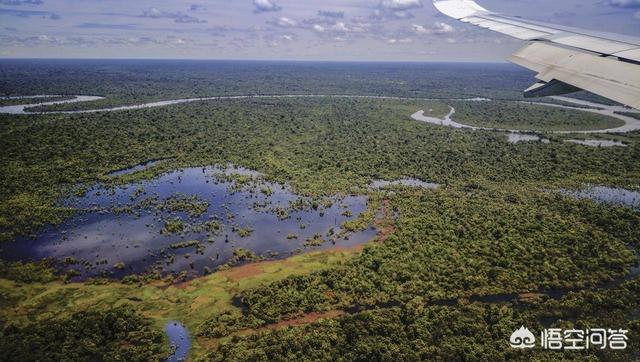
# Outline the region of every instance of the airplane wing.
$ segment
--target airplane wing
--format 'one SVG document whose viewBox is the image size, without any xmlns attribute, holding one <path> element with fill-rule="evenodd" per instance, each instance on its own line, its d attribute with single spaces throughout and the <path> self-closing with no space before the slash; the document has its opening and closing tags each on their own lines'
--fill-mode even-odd
<svg viewBox="0 0 640 362">
<path fill-rule="evenodd" d="M 433 0 L 434 5 L 439 11 L 452 18 L 511 36 L 528 42 L 528 44 L 509 57 L 510 61 L 537 72 L 536 78 L 540 81 L 524 91 L 525 97 L 535 97 L 565 94 L 581 90 L 586 90 L 640 110 L 640 39 L 618 35 L 597 33 L 584 30 L 526 20 L 494 13 L 482 7 L 472 0 Z"/>
</svg>

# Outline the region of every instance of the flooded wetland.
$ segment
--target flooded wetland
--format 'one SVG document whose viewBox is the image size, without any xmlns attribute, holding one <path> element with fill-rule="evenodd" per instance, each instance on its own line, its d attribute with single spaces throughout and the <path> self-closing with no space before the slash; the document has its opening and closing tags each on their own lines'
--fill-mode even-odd
<svg viewBox="0 0 640 362">
<path fill-rule="evenodd" d="M 243 168 L 198 167 L 169 172 L 151 180 L 138 182 L 119 187 L 93 186 L 82 196 L 64 200 L 64 206 L 78 209 L 78 214 L 57 227 L 51 227 L 33 239 L 4 244 L 0 256 L 6 260 L 23 261 L 53 258 L 63 271 L 82 278 L 99 276 L 120 278 L 126 275 L 148 273 L 195 275 L 207 274 L 224 266 L 265 259 L 286 257 L 308 249 L 327 248 L 335 245 L 347 247 L 366 242 L 374 238 L 377 231 L 371 228 L 354 233 L 341 230 L 342 223 L 355 218 L 367 208 L 367 198 L 363 196 L 326 197 L 318 201 L 297 195 L 287 186 L 265 181 L 260 174 Z M 132 168 L 139 170 L 139 165 Z"/>
</svg>

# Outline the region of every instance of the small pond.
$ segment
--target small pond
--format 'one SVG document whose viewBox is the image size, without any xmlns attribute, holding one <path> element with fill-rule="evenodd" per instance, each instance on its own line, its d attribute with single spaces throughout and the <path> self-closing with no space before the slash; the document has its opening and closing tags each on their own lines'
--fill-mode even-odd
<svg viewBox="0 0 640 362">
<path fill-rule="evenodd" d="M 191 344 L 190 336 L 186 327 L 181 323 L 174 321 L 170 321 L 165 326 L 165 331 L 169 339 L 171 355 L 165 362 L 178 362 L 186 360 Z"/>
<path fill-rule="evenodd" d="M 580 190 L 561 190 L 561 193 L 570 196 L 580 199 L 589 199 L 597 202 L 616 205 L 627 206 L 640 211 L 640 192 L 632 191 L 620 188 L 616 188 L 601 186 L 593 186 Z"/>
<path fill-rule="evenodd" d="M 578 144 L 591 147 L 627 147 L 627 145 L 623 143 L 618 141 L 606 140 L 579 140 L 572 139 L 564 141 L 570 143 Z"/>
<path fill-rule="evenodd" d="M 531 134 L 519 133 L 509 133 L 508 136 L 508 142 L 512 144 L 516 144 L 522 142 L 536 142 L 549 143 L 551 142 L 547 139 L 541 138 L 540 136 Z"/>
<path fill-rule="evenodd" d="M 65 200 L 63 205 L 83 210 L 56 228 L 50 227 L 33 239 L 25 239 L 3 245 L 0 256 L 7 260 L 27 261 L 53 258 L 62 271 L 73 271 L 77 279 L 96 276 L 117 277 L 148 272 L 159 272 L 164 275 L 186 271 L 191 277 L 211 271 L 224 264 L 235 264 L 263 258 L 279 258 L 310 249 L 330 248 L 334 245 L 346 247 L 364 243 L 374 238 L 377 232 L 371 228 L 360 232 L 346 233 L 340 230 L 341 223 L 355 218 L 367 208 L 367 198 L 363 196 L 332 197 L 314 201 L 296 194 L 287 186 L 268 182 L 253 171 L 242 169 L 207 167 L 169 172 L 151 180 L 143 181 L 116 188 L 109 188 L 99 185 L 92 188 L 83 196 Z"/>
<path fill-rule="evenodd" d="M 383 180 L 375 180 L 368 184 L 369 188 L 374 190 L 381 189 L 391 186 L 401 186 L 421 188 L 430 189 L 435 189 L 441 187 L 440 184 L 428 182 L 413 178 L 405 178 L 407 179 L 391 180 L 393 181 Z"/>
</svg>

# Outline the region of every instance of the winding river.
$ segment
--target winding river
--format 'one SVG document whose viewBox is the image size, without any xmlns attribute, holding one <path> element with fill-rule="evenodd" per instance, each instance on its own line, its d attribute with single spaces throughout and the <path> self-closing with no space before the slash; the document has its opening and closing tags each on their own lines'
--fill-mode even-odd
<svg viewBox="0 0 640 362">
<path fill-rule="evenodd" d="M 69 103 L 76 103 L 94 101 L 104 99 L 104 97 L 96 96 L 87 96 L 77 95 L 72 99 L 53 101 L 47 101 L 39 103 L 33 103 L 21 105 L 13 105 L 0 107 L 0 113 L 5 114 L 21 115 L 28 114 L 42 114 L 35 112 L 30 112 L 26 109 L 33 107 L 46 106 Z M 34 96 L 6 97 L 1 99 L 30 99 L 45 98 L 62 97 L 59 95 L 36 95 Z M 48 113 L 60 113 L 58 112 L 45 112 Z"/>
<path fill-rule="evenodd" d="M 497 128 L 472 126 L 454 121 L 452 118 L 455 113 L 455 108 L 450 106 L 450 112 L 442 119 L 425 116 L 423 110 L 418 111 L 411 116 L 412 119 L 423 122 L 456 128 L 465 129 L 507 132 L 514 134 L 527 133 L 543 133 L 566 134 L 583 134 L 606 133 L 627 133 L 640 130 L 640 120 L 617 113 L 617 112 L 636 113 L 640 113 L 640 111 L 617 106 L 611 106 L 579 100 L 566 97 L 550 97 L 557 100 L 578 105 L 583 107 L 573 107 L 564 105 L 538 102 L 517 102 L 521 103 L 535 105 L 541 105 L 554 108 L 559 108 L 594 113 L 622 120 L 625 124 L 619 127 L 607 129 L 599 130 L 569 131 L 549 131 L 527 130 L 517 130 Z M 491 101 L 482 99 L 474 101 Z M 594 107 L 592 108 L 583 108 L 585 107 Z"/>
<path fill-rule="evenodd" d="M 76 95 L 74 99 L 44 102 L 33 104 L 5 106 L 0 108 L 0 114 L 24 115 L 29 114 L 72 114 L 106 112 L 143 109 L 202 101 L 214 101 L 240 99 L 271 99 L 294 98 L 341 98 L 364 99 L 415 100 L 464 101 L 487 102 L 492 100 L 486 98 L 448 99 L 410 98 L 385 96 L 333 95 L 312 94 L 314 95 L 256 95 L 201 97 L 170 100 L 123 106 L 83 110 L 63 111 L 31 112 L 28 108 L 61 104 L 86 102 L 104 99 L 104 97 Z M 555 96 L 550 98 L 563 102 L 575 104 L 576 107 L 564 105 L 538 102 L 514 101 L 520 103 L 588 112 L 616 118 L 624 122 L 624 126 L 601 130 L 565 131 L 513 130 L 508 129 L 472 126 L 457 122 L 452 119 L 456 109 L 450 106 L 450 112 L 442 119 L 425 116 L 423 109 L 415 113 L 410 118 L 419 121 L 454 128 L 506 132 L 519 134 L 524 133 L 586 134 L 603 133 L 627 133 L 640 130 L 640 120 L 635 118 L 619 114 L 619 112 L 632 113 L 640 113 L 640 110 L 635 110 L 619 106 L 612 106 L 566 97 Z M 11 97 L 6 99 L 23 99 L 55 97 L 51 96 L 42 95 L 38 96 Z"/>
</svg>

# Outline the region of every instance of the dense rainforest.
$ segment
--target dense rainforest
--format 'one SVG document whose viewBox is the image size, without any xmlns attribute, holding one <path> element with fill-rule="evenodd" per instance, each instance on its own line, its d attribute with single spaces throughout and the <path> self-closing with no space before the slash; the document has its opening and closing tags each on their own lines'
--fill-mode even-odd
<svg viewBox="0 0 640 362">
<path fill-rule="evenodd" d="M 168 347 L 164 344 L 163 334 L 152 327 L 150 322 L 128 307 L 121 307 L 103 311 L 80 311 L 60 320 L 46 320 L 24 325 L 17 325 L 10 322 L 5 323 L 0 334 L 0 349 L 7 360 L 36 361 L 124 361 L 145 361 L 156 360 L 169 356 Z"/>
<path fill-rule="evenodd" d="M 623 141 L 627 147 L 597 148 L 563 142 L 578 135 L 543 133 L 560 129 L 577 130 L 617 126 L 617 120 L 581 112 L 514 103 L 532 75 L 505 64 L 367 64 L 183 62 L 1 62 L 0 92 L 6 95 L 65 94 L 104 95 L 104 101 L 57 106 L 61 110 L 187 97 L 236 94 L 358 94 L 429 98 L 490 97 L 506 101 L 488 103 L 469 101 L 325 98 L 248 99 L 206 101 L 148 109 L 84 114 L 0 115 L 0 236 L 2 243 L 20 243 L 79 212 L 62 201 L 98 183 L 114 188 L 177 169 L 230 163 L 260 172 L 269 180 L 290 185 L 294 191 L 315 201 L 331 195 L 367 195 L 370 211 L 344 228 L 378 228 L 378 237 L 360 248 L 324 250 L 213 271 L 191 281 L 130 276 L 120 280 L 98 278 L 76 281 L 58 273 L 55 261 L 0 262 L 0 354 L 14 360 L 163 360 L 171 351 L 161 326 L 177 318 L 189 328 L 193 341 L 191 360 L 367 360 L 600 360 L 627 361 L 640 358 L 639 280 L 637 275 L 640 213 L 632 208 L 575 199 L 560 191 L 600 185 L 640 190 L 639 134 L 597 135 L 593 138 Z M 623 328 L 630 331 L 627 350 L 550 351 L 510 349 L 508 336 L 523 324 L 538 333 L 544 328 Z M 508 143 L 506 133 L 446 128 L 413 120 L 409 116 L 420 109 L 433 118 L 446 116 L 451 104 L 466 121 L 485 126 L 536 126 L 550 142 Z M 374 191 L 366 186 L 374 179 L 393 180 L 411 178 L 440 184 L 436 189 L 396 186 Z M 159 205 L 169 208 L 192 201 L 183 211 L 203 213 L 203 206 L 185 196 Z M 151 160 L 164 160 L 139 172 L 112 177 L 107 174 Z M 260 230 L 246 227 L 242 233 L 260 234 Z M 180 248 L 198 248 L 186 239 Z"/>
</svg>

